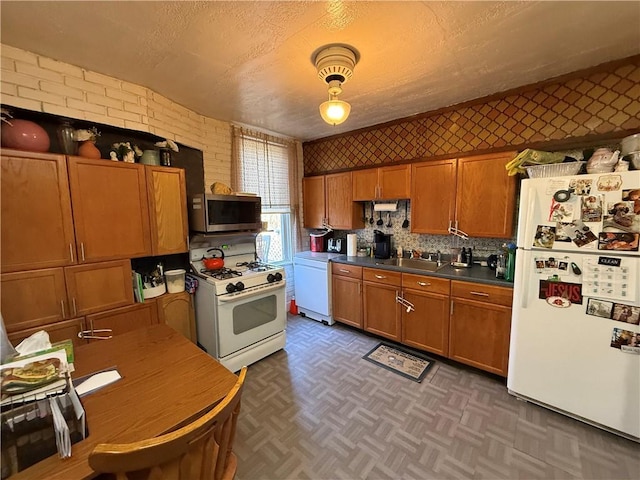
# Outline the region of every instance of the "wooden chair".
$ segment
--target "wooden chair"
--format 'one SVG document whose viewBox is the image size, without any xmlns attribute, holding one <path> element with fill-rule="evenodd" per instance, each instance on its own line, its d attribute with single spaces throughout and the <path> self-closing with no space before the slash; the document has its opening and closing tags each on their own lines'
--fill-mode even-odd
<svg viewBox="0 0 640 480">
<path fill-rule="evenodd" d="M 188 480 L 195 479 L 232 480 L 236 475 L 237 459 L 232 450 L 242 391 L 245 379 L 247 368 L 243 367 L 239 374 L 238 381 L 224 399 L 210 411 L 190 424 L 169 433 L 153 438 L 127 444 L 98 444 L 89 457 L 89 464 L 97 473 L 108 474 L 105 478 L 128 479 L 181 479 Z"/>
</svg>

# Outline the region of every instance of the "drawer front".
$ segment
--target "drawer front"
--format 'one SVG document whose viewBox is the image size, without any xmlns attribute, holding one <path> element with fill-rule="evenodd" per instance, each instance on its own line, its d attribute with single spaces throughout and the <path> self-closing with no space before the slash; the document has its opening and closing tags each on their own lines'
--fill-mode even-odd
<svg viewBox="0 0 640 480">
<path fill-rule="evenodd" d="M 332 262 L 332 274 L 353 278 L 362 279 L 362 272 L 363 268 L 359 266 L 356 266 Z"/>
<path fill-rule="evenodd" d="M 503 287 L 469 282 L 451 281 L 451 296 L 461 298 L 480 301 L 511 307 L 512 305 L 513 289 L 505 287 Z"/>
<path fill-rule="evenodd" d="M 401 286 L 401 282 L 402 274 L 399 272 L 376 269 L 364 268 L 363 271 L 363 280 L 392 286 Z"/>
<path fill-rule="evenodd" d="M 450 280 L 439 278 L 412 274 L 402 273 L 402 285 L 403 289 L 410 289 L 420 291 L 436 293 L 447 295 L 450 293 Z"/>
</svg>

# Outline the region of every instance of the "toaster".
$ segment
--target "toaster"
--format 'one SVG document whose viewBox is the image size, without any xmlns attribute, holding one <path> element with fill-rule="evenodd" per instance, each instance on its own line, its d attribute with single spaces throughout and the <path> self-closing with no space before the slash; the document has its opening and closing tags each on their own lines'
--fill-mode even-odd
<svg viewBox="0 0 640 480">
<path fill-rule="evenodd" d="M 342 251 L 342 239 L 338 238 L 330 238 L 329 240 L 328 238 L 327 252 L 341 253 Z"/>
</svg>

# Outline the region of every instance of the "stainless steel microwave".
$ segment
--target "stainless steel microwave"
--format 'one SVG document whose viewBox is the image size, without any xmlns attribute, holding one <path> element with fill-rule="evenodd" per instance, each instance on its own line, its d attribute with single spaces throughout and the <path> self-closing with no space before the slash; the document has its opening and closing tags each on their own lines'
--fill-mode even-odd
<svg viewBox="0 0 640 480">
<path fill-rule="evenodd" d="M 242 231 L 259 232 L 261 228 L 261 200 L 260 196 L 238 195 L 223 195 L 200 194 L 189 197 L 189 224 L 192 231 L 203 233 L 217 233 Z"/>
</svg>

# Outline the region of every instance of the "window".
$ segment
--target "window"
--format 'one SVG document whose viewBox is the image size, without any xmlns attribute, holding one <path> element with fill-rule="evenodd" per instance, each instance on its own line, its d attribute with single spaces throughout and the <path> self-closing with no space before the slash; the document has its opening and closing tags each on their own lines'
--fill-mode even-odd
<svg viewBox="0 0 640 480">
<path fill-rule="evenodd" d="M 255 193 L 262 198 L 262 220 L 267 226 L 266 230 L 259 234 L 256 239 L 257 253 L 261 260 L 269 263 L 290 262 L 298 244 L 297 221 L 298 199 L 297 188 L 297 159 L 295 143 L 260 133 L 254 132 L 238 127 L 234 127 L 233 184 L 236 191 Z"/>
</svg>

